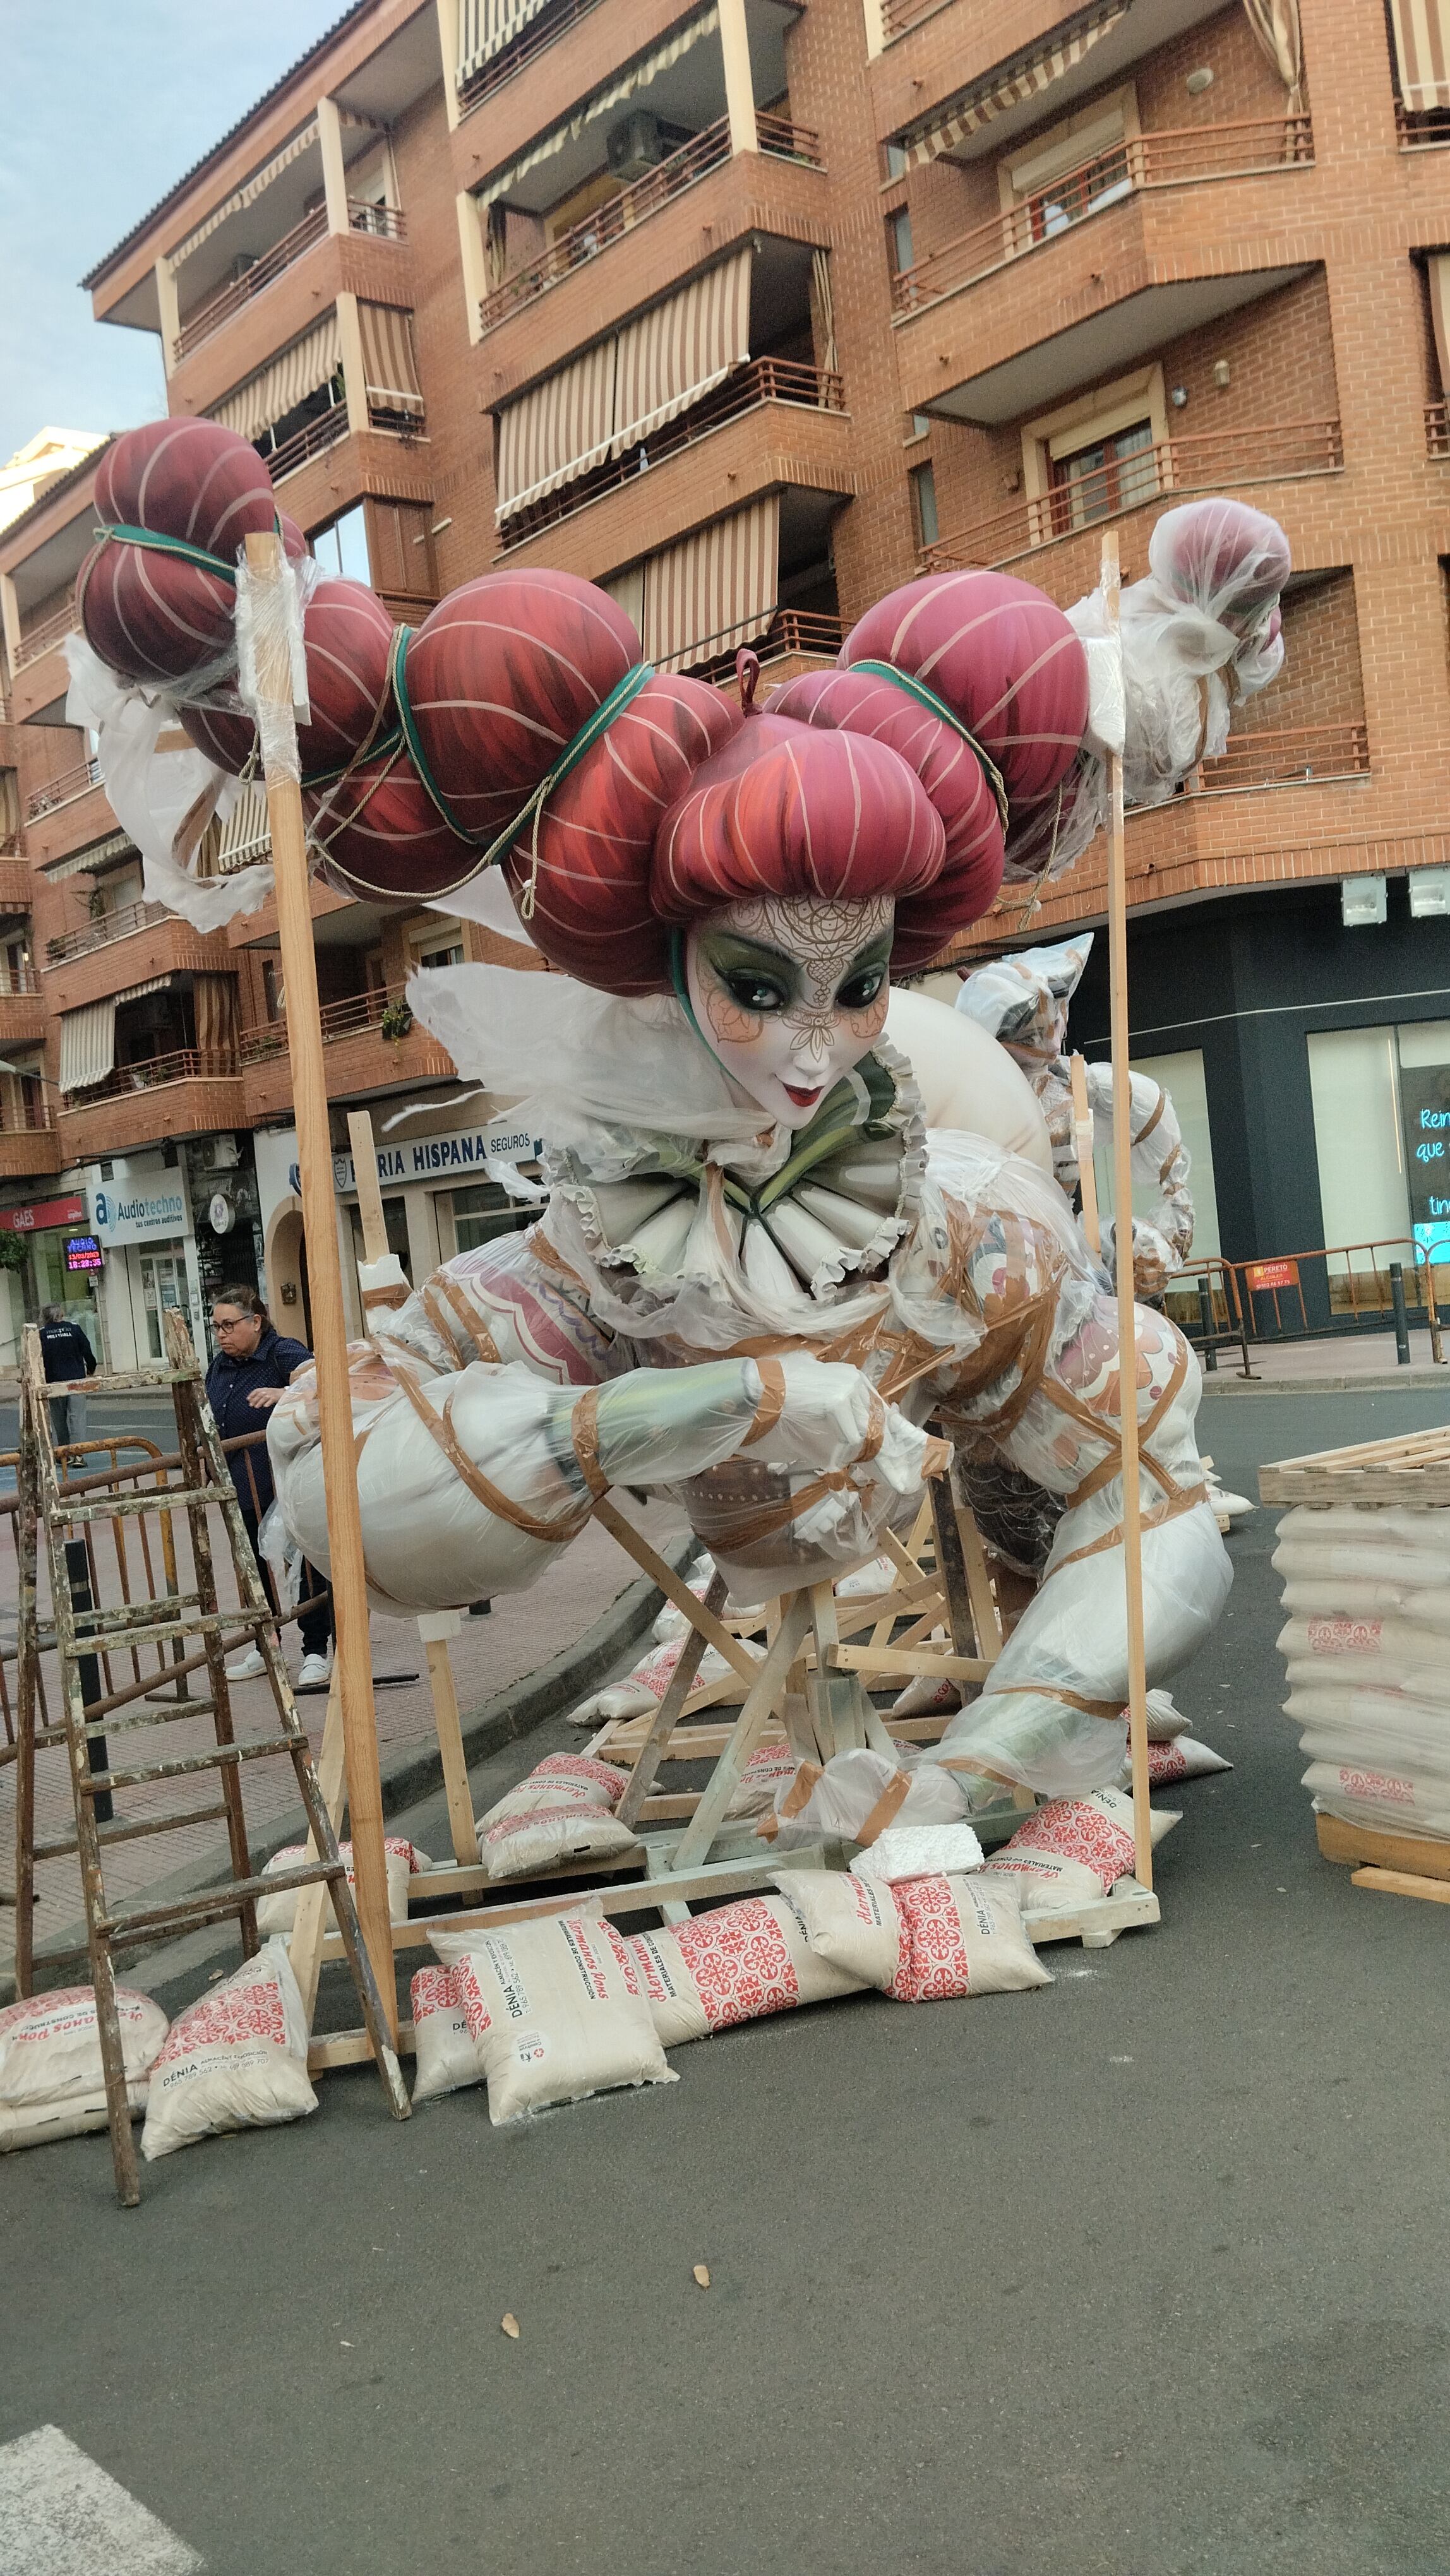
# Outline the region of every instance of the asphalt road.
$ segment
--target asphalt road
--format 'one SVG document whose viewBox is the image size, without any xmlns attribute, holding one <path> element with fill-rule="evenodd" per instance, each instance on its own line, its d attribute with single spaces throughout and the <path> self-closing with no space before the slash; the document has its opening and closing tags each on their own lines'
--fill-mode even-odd
<svg viewBox="0 0 1450 2576">
<path fill-rule="evenodd" d="M 1281 1716 L 1271 1512 L 1262 1511 L 1230 1541 L 1239 1579 L 1217 1638 L 1177 1689 L 1196 1726 L 1237 1768 L 1179 1792 L 1185 1821 L 1159 1854 L 1164 1925 L 1097 1954 L 1062 1945 L 1042 1993 L 912 2009 L 867 1996 L 751 2027 L 677 2053 L 678 2085 L 593 2101 L 511 2134 L 491 2130 L 481 2092 L 452 2097 L 391 2128 L 366 2070 L 326 2079 L 320 2114 L 297 2129 L 210 2143 L 147 2170 L 141 2210 L 115 2210 L 103 2138 L 15 2158 L 0 2169 L 0 2269 L 8 2331 L 0 2442 L 54 2423 L 200 2552 L 212 2576 L 377 2576 L 506 2568 L 512 2576 L 743 2576 L 804 2565 L 845 2576 L 1443 2576 L 1450 2565 L 1450 2362 L 1445 2235 L 1446 1910 L 1362 1893 L 1317 1857 L 1294 1736 Z M 1450 1417 L 1450 1399 L 1414 1394 L 1209 1398 L 1205 1437 L 1227 1482 L 1252 1493 L 1255 1462 Z"/>
</svg>

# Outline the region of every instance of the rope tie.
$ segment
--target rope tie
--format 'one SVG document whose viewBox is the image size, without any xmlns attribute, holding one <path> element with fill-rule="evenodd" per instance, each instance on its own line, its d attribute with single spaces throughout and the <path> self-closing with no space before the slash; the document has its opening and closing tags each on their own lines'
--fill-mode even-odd
<svg viewBox="0 0 1450 2576">
<path fill-rule="evenodd" d="M 94 532 L 99 542 L 112 541 L 172 555 L 216 576 L 234 588 L 236 581 L 236 567 L 187 541 L 144 528 L 122 523 L 99 525 Z"/>
<path fill-rule="evenodd" d="M 885 661 L 867 658 L 848 666 L 851 670 L 880 678 L 897 687 L 936 716 L 963 740 L 975 756 L 994 795 L 1003 829 L 1007 828 L 1009 809 L 1006 787 L 999 766 L 949 704 L 919 678 Z"/>
</svg>

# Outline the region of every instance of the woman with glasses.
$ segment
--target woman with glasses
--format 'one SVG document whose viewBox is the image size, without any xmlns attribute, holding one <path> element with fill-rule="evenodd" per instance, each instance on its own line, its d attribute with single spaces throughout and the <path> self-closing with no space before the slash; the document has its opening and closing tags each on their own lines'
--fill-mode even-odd
<svg viewBox="0 0 1450 2576">
<path fill-rule="evenodd" d="M 255 1287 L 240 1284 L 223 1287 L 211 1311 L 216 1353 L 207 1372 L 206 1393 L 223 1442 L 265 1430 L 267 1417 L 300 1367 L 310 1363 L 312 1354 L 301 1341 L 278 1334 Z M 275 1495 L 267 1445 L 263 1444 L 231 1453 L 229 1463 L 248 1536 L 271 1595 L 270 1570 L 260 1556 L 257 1530 Z M 296 1688 L 303 1691 L 325 1688 L 330 1678 L 332 1618 L 328 1603 L 304 1611 L 299 1622 L 303 1659 Z M 226 1668 L 229 1681 L 261 1677 L 266 1666 L 255 1644 Z M 305 1561 L 302 1570 L 303 1601 L 326 1589 L 322 1577 Z"/>
</svg>

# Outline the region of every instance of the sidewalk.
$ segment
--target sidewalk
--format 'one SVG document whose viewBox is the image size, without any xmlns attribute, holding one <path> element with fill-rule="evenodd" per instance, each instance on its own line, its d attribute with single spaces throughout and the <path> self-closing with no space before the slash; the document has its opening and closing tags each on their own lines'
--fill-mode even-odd
<svg viewBox="0 0 1450 2576">
<path fill-rule="evenodd" d="M 1384 1388 L 1441 1387 L 1450 1393 L 1450 1367 L 1433 1364 L 1428 1329 L 1410 1329 L 1411 1365 L 1398 1366 L 1393 1329 L 1336 1335 L 1301 1342 L 1271 1343 L 1249 1341 L 1252 1381 L 1243 1379 L 1241 1354 L 1237 1345 L 1219 1346 L 1217 1372 L 1205 1370 L 1205 1391 L 1252 1393 L 1258 1385 L 1278 1391 L 1326 1392 L 1367 1391 Z M 1450 1325 L 1446 1326 L 1444 1346 L 1450 1354 Z"/>
</svg>

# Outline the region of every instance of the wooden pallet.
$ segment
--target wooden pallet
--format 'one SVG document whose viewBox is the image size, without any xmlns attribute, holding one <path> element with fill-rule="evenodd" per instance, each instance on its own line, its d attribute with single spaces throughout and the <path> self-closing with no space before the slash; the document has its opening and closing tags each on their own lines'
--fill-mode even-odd
<svg viewBox="0 0 1450 2576">
<path fill-rule="evenodd" d="M 1414 1434 L 1400 1435 L 1264 1464 L 1258 1471 L 1261 1501 L 1284 1505 L 1345 1503 L 1436 1508 L 1450 1507 L 1450 1424 Z"/>
<path fill-rule="evenodd" d="M 1385 1833 L 1349 1823 L 1321 1812 L 1315 1816 L 1319 1851 L 1327 1860 L 1352 1867 L 1353 1885 L 1375 1892 L 1404 1895 L 1450 1905 L 1450 1843 Z"/>
</svg>

